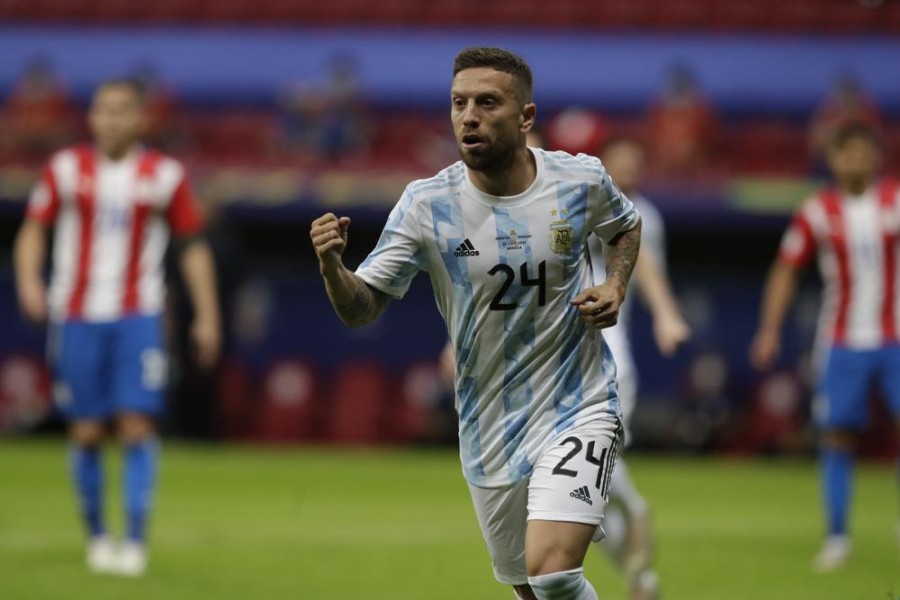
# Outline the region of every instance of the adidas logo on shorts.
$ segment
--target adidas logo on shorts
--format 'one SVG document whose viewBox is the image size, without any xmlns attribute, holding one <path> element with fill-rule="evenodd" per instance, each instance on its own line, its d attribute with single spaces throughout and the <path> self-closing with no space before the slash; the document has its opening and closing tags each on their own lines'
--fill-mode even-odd
<svg viewBox="0 0 900 600">
<path fill-rule="evenodd" d="M 587 486 L 581 486 L 583 487 L 574 490 L 570 493 L 570 497 L 575 498 L 582 501 L 587 503 L 588 505 L 592 505 L 593 503 Z"/>
<path fill-rule="evenodd" d="M 475 249 L 473 245 L 467 237 L 463 243 L 459 245 L 459 246 L 454 253 L 454 256 L 459 257 L 464 257 L 479 256 L 480 252 Z"/>
</svg>

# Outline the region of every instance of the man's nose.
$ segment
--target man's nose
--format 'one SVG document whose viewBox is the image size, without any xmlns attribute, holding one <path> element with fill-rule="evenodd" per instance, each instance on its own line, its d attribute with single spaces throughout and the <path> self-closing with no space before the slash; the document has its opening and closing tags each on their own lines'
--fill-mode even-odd
<svg viewBox="0 0 900 600">
<path fill-rule="evenodd" d="M 474 102 L 470 102 L 467 106 L 464 112 L 462 121 L 465 126 L 471 128 L 477 127 L 480 123 L 480 115 L 478 114 L 477 107 Z"/>
</svg>

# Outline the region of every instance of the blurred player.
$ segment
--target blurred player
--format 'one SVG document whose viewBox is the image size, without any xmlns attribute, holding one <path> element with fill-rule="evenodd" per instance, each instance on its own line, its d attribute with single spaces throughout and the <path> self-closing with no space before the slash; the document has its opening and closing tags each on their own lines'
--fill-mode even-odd
<svg viewBox="0 0 900 600">
<path fill-rule="evenodd" d="M 403 297 L 417 271 L 428 270 L 455 351 L 457 404 L 463 469 L 498 581 L 513 585 L 519 598 L 545 600 L 592 600 L 598 597 L 583 575 L 582 562 L 591 540 L 598 536 L 611 473 L 620 444 L 621 427 L 612 360 L 601 360 L 599 327 L 614 325 L 640 244 L 640 219 L 631 202 L 619 192 L 596 158 L 527 149 L 525 136 L 535 120 L 531 70 L 519 56 L 494 48 L 469 48 L 457 55 L 451 92 L 451 117 L 462 160 L 429 179 L 411 183 L 391 214 L 378 245 L 355 274 L 341 264 L 350 219 L 329 214 L 313 222 L 311 234 L 328 294 L 340 318 L 351 327 L 375 321 L 392 298 Z M 608 279 L 594 288 L 584 241 L 592 233 L 605 240 Z"/>
<path fill-rule="evenodd" d="M 872 384 L 879 381 L 900 429 L 900 345 L 898 275 L 900 239 L 900 198 L 897 183 L 878 177 L 882 157 L 874 132 L 868 125 L 855 123 L 838 128 L 826 154 L 835 184 L 805 202 L 797 212 L 782 241 L 764 289 L 759 329 L 751 346 L 751 360 L 758 369 L 770 368 L 780 351 L 782 325 L 795 294 L 800 271 L 817 254 L 825 291 L 817 338 L 821 369 L 816 414 L 823 429 L 821 457 L 823 493 L 827 520 L 827 538 L 813 565 L 822 572 L 842 567 L 851 553 L 846 519 L 850 503 L 854 451 L 857 438 L 866 426 L 868 393 Z"/>
<path fill-rule="evenodd" d="M 145 528 L 153 500 L 158 457 L 154 418 L 161 413 L 167 369 L 161 319 L 164 301 L 163 258 L 171 231 L 178 238 L 181 266 L 196 310 L 191 332 L 201 366 L 211 366 L 217 358 L 221 336 L 211 254 L 201 236 L 202 222 L 181 163 L 138 144 L 143 127 L 142 98 L 134 83 L 116 80 L 102 84 L 95 93 L 89 110 L 89 124 L 95 145 L 64 149 L 51 159 L 29 199 L 26 217 L 15 243 L 16 283 L 21 308 L 27 318 L 39 324 L 49 319 L 49 354 L 56 380 L 53 396 L 70 423 L 70 465 L 89 538 L 87 564 L 92 571 L 137 576 L 146 569 Z M 114 546 L 104 523 L 101 448 L 105 422 L 114 416 L 124 451 L 124 500 L 127 523 L 125 542 Z M 46 291 L 42 276 L 49 230 L 55 233 L 50 289 Z"/>
<path fill-rule="evenodd" d="M 690 331 L 680 312 L 665 271 L 665 231 L 660 212 L 638 191 L 644 162 L 644 152 L 639 143 L 621 138 L 606 142 L 601 157 L 608 173 L 642 214 L 641 250 L 636 264 L 633 283 L 646 301 L 652 317 L 654 337 L 662 355 L 669 356 L 690 336 Z M 634 485 L 624 460 L 620 457 L 613 472 L 610 487 L 610 505 L 607 512 L 608 536 L 603 543 L 627 576 L 632 600 L 652 599 L 658 596 L 657 577 L 652 566 L 653 543 L 647 504 Z M 630 441 L 627 427 L 636 404 L 638 378 L 629 338 L 629 321 L 633 296 L 627 294 L 616 325 L 603 331 L 603 336 L 615 360 L 619 395 L 626 429 L 625 446 Z M 596 283 L 606 278 L 603 256 L 604 246 L 592 237 L 587 241 Z M 621 520 L 623 535 L 617 536 L 614 531 L 616 520 Z"/>
</svg>

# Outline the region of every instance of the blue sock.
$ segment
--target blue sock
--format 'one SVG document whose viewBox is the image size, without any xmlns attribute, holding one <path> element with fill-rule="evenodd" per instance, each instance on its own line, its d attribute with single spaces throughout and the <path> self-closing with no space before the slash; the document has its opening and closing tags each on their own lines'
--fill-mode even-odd
<svg viewBox="0 0 900 600">
<path fill-rule="evenodd" d="M 69 458 L 71 475 L 75 484 L 82 517 L 90 536 L 97 536 L 105 533 L 105 527 L 103 517 L 103 498 L 104 494 L 102 456 L 100 448 L 96 446 L 85 446 L 73 443 L 69 447 Z"/>
<path fill-rule="evenodd" d="M 828 528 L 829 535 L 842 535 L 846 533 L 846 516 L 849 508 L 851 492 L 851 483 L 853 472 L 853 455 L 851 451 L 825 447 L 822 451 L 822 479 Z"/>
<path fill-rule="evenodd" d="M 142 442 L 125 446 L 124 479 L 125 511 L 127 522 L 127 539 L 132 541 L 143 542 L 145 538 L 146 522 L 153 503 L 158 459 L 159 442 L 152 438 Z"/>
</svg>

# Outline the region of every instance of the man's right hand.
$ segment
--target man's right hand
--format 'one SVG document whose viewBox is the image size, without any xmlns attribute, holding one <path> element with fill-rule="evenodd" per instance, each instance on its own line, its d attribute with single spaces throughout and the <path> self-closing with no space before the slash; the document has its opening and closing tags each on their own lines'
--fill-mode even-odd
<svg viewBox="0 0 900 600">
<path fill-rule="evenodd" d="M 755 336 L 751 344 L 750 351 L 750 359 L 751 363 L 757 370 L 762 371 L 766 370 L 772 366 L 776 359 L 780 351 L 781 342 L 780 335 L 777 331 L 766 329 L 760 329 Z"/>
<path fill-rule="evenodd" d="M 18 297 L 21 310 L 26 319 L 37 324 L 44 324 L 47 318 L 47 311 L 46 290 L 42 281 L 39 280 L 35 281 L 20 281 L 18 288 Z"/>
<path fill-rule="evenodd" d="M 334 273 L 342 264 L 342 255 L 346 247 L 348 237 L 349 217 L 337 217 L 332 213 L 328 213 L 313 221 L 310 232 L 310 236 L 319 261 L 321 274 Z"/>
</svg>

